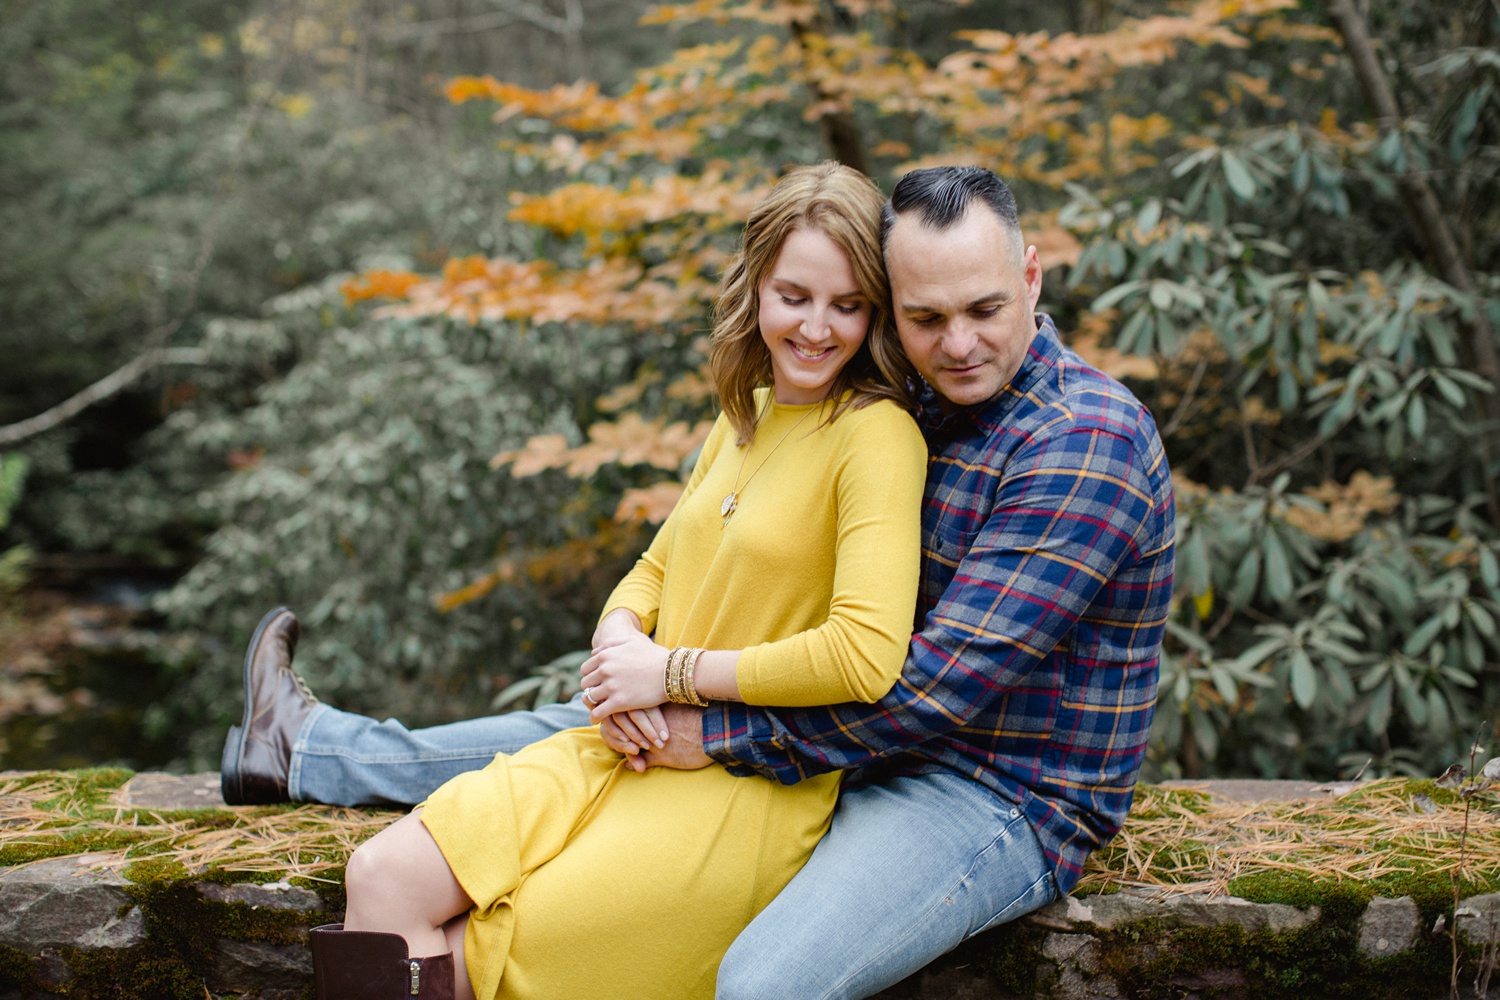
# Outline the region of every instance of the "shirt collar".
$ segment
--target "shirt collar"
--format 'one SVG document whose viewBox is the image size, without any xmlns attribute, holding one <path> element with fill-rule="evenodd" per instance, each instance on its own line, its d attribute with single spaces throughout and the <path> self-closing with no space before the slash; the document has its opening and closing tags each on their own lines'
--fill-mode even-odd
<svg viewBox="0 0 1500 1000">
<path fill-rule="evenodd" d="M 987 401 L 945 413 L 939 405 L 935 391 L 924 382 L 918 397 L 920 425 L 929 437 L 956 437 L 969 427 L 976 427 L 987 431 L 997 427 L 1010 407 L 1033 388 L 1049 372 L 1054 370 L 1060 357 L 1062 348 L 1056 328 L 1050 316 L 1040 313 L 1035 316 L 1037 332 L 1016 374 L 1008 385 Z"/>
</svg>

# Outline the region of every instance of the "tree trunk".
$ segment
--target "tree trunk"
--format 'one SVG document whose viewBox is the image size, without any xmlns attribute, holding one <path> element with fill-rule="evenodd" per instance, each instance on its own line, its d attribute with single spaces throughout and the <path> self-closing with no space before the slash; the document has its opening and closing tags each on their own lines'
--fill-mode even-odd
<svg viewBox="0 0 1500 1000">
<path fill-rule="evenodd" d="M 827 110 L 819 118 L 819 125 L 831 155 L 839 162 L 868 175 L 868 160 L 853 116 L 845 111 Z M 808 22 L 793 21 L 790 27 L 805 58 L 811 54 L 810 36 L 826 34 L 826 20 L 820 11 Z M 807 77 L 817 103 L 831 105 L 837 101 L 837 95 L 827 87 L 823 79 L 809 70 Z"/>
<path fill-rule="evenodd" d="M 1380 127 L 1398 130 L 1405 153 L 1406 169 L 1398 179 L 1402 199 L 1426 249 L 1429 263 L 1444 281 L 1477 301 L 1473 317 L 1468 323 L 1467 348 L 1472 368 L 1491 383 L 1493 389 L 1481 405 L 1481 420 L 1500 427 L 1500 351 L 1477 285 L 1460 249 L 1460 245 L 1432 187 L 1418 168 L 1418 158 L 1403 128 L 1400 106 L 1371 39 L 1363 16 L 1352 0 L 1326 0 L 1327 10 L 1340 33 L 1362 89 Z M 1491 478 L 1489 491 L 1492 518 L 1500 525 L 1500 510 Z M 1481 451 L 1488 464 L 1492 453 L 1483 434 L 1479 438 Z"/>
<path fill-rule="evenodd" d="M 1435 193 L 1417 167 L 1417 159 L 1408 139 L 1401 131 L 1407 167 L 1399 179 L 1400 188 L 1436 271 L 1450 284 L 1466 294 L 1476 294 L 1477 287 Z M 1328 0 L 1328 8 L 1343 38 L 1362 88 L 1381 126 L 1401 130 L 1401 112 L 1392 88 L 1369 36 L 1365 23 L 1351 0 Z M 1500 389 L 1500 358 L 1488 319 L 1483 310 L 1477 310 L 1470 341 L 1477 370 Z"/>
</svg>

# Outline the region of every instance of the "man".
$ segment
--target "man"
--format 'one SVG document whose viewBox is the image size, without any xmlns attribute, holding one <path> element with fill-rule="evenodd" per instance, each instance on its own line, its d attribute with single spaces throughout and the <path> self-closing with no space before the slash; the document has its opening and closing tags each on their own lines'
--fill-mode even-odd
<svg viewBox="0 0 1500 1000">
<path fill-rule="evenodd" d="M 1173 496 L 1161 442 L 1149 413 L 1127 390 L 1062 347 L 1050 318 L 1034 313 L 1043 278 L 1035 247 L 1024 246 L 1012 195 L 996 176 L 979 168 L 935 168 L 906 175 L 887 206 L 883 238 L 899 338 L 931 392 L 921 417 L 931 456 L 923 510 L 923 562 L 916 631 L 900 681 L 880 702 L 811 709 L 666 705 L 671 736 L 662 747 L 637 748 L 608 725 L 605 736 L 640 768 L 722 766 L 789 782 L 837 768 L 848 771 L 831 828 L 804 869 L 737 939 L 720 966 L 719 998 L 865 997 L 907 976 L 974 933 L 1023 915 L 1071 889 L 1089 852 L 1115 835 L 1127 812 L 1150 727 L 1173 564 Z M 558 730 L 590 722 L 584 702 L 413 732 L 318 705 L 290 669 L 296 620 L 282 611 L 267 618 L 247 655 L 246 724 L 230 734 L 224 765 L 226 799 L 415 803 L 448 777 Z"/>
</svg>

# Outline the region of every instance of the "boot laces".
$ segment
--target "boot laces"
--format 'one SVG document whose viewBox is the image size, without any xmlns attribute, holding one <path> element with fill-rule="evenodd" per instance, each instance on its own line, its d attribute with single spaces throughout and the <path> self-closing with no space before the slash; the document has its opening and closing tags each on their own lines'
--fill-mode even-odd
<svg viewBox="0 0 1500 1000">
<path fill-rule="evenodd" d="M 289 669 L 288 672 L 302 695 L 310 702 L 315 704 L 318 703 L 318 699 L 311 691 L 304 679 L 294 670 Z"/>
</svg>

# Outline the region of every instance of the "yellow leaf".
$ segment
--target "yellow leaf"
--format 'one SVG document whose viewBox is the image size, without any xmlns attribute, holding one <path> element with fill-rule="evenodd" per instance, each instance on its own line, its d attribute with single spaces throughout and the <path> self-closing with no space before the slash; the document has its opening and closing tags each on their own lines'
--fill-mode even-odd
<svg viewBox="0 0 1500 1000">
<path fill-rule="evenodd" d="M 502 574 L 497 570 L 486 574 L 458 590 L 439 593 L 433 597 L 434 607 L 441 613 L 446 614 L 489 593 L 501 582 Z"/>
<path fill-rule="evenodd" d="M 314 100 L 310 95 L 303 93 L 279 95 L 274 100 L 275 105 L 286 114 L 289 118 L 298 119 L 305 117 L 314 107 Z"/>
</svg>

